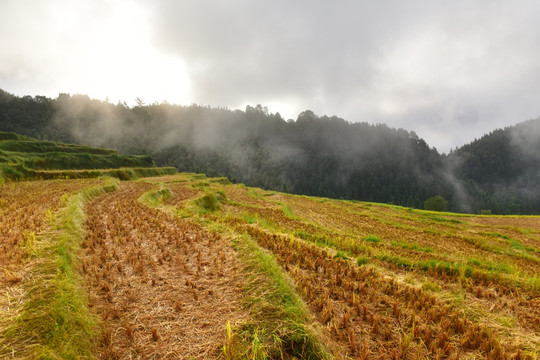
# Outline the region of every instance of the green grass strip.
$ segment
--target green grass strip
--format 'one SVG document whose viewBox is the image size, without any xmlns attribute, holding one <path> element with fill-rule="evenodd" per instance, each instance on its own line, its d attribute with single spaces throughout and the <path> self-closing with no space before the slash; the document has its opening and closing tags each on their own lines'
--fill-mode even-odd
<svg viewBox="0 0 540 360">
<path fill-rule="evenodd" d="M 297 359 L 331 359 L 312 329 L 307 325 L 310 321 L 311 316 L 306 306 L 295 291 L 294 287 L 285 275 L 273 255 L 261 249 L 257 243 L 246 233 L 233 240 L 233 244 L 246 268 L 247 277 L 245 292 L 248 296 L 245 300 L 251 312 L 254 321 L 243 325 L 238 330 L 238 336 L 244 344 L 248 344 L 248 351 L 237 351 L 237 358 L 242 358 L 246 355 L 254 355 L 256 351 L 264 352 L 264 356 L 258 358 L 281 359 L 284 352 Z"/>
<path fill-rule="evenodd" d="M 11 344 L 18 357 L 34 359 L 92 359 L 95 339 L 99 331 L 98 319 L 89 311 L 87 298 L 83 285 L 83 281 L 77 270 L 78 266 L 77 252 L 84 237 L 85 203 L 104 193 L 114 191 L 118 186 L 117 182 L 108 181 L 105 185 L 89 188 L 67 198 L 64 208 L 58 216 L 55 230 L 43 237 L 35 255 L 37 264 L 33 270 L 31 281 L 26 284 L 27 290 L 23 310 L 12 326 L 8 330 L 5 337 Z"/>
</svg>

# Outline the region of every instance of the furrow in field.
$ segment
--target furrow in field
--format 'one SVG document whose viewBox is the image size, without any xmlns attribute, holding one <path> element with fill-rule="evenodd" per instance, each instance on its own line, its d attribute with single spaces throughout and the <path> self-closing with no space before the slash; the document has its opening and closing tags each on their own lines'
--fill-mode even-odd
<svg viewBox="0 0 540 360">
<path fill-rule="evenodd" d="M 370 267 L 359 268 L 348 261 L 333 257 L 324 249 L 296 240 L 276 235 L 270 235 L 253 227 L 243 228 L 264 247 L 273 252 L 278 260 L 289 272 L 299 290 L 320 322 L 325 325 L 336 341 L 340 341 L 349 347 L 350 355 L 356 358 L 376 358 L 385 359 L 389 357 L 399 358 L 436 357 L 454 357 L 459 355 L 465 358 L 471 358 L 479 355 L 486 356 L 490 354 L 496 358 L 504 358 L 517 350 L 502 345 L 493 332 L 486 327 L 470 321 L 459 311 L 419 288 L 399 283 L 395 279 L 383 276 Z"/>
<path fill-rule="evenodd" d="M 240 305 L 242 280 L 239 274 L 240 266 L 233 251 L 226 240 L 195 225 L 186 223 L 158 210 L 145 206 L 138 201 L 139 196 L 153 187 L 149 183 L 122 183 L 121 190 L 102 197 L 88 205 L 87 234 L 82 252 L 83 267 L 90 294 L 90 302 L 94 312 L 102 317 L 104 332 L 98 351 L 98 358 L 138 359 L 205 359 L 218 357 L 225 337 L 225 325 L 229 320 L 233 325 L 242 321 L 246 316 Z"/>
</svg>

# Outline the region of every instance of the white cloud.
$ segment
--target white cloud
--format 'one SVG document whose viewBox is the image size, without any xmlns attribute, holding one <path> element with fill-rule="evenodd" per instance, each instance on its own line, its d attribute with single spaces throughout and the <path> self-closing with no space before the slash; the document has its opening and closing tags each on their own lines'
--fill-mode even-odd
<svg viewBox="0 0 540 360">
<path fill-rule="evenodd" d="M 85 93 L 91 96 L 131 101 L 138 96 L 149 102 L 165 100 L 177 103 L 196 103 L 242 108 L 247 104 L 263 104 L 287 118 L 294 118 L 300 112 L 309 108 L 319 114 L 337 115 L 351 121 L 384 122 L 392 126 L 413 130 L 444 152 L 494 129 L 537 117 L 540 113 L 537 95 L 540 91 L 539 43 L 540 3 L 533 1 L 454 1 L 450 2 L 385 0 L 376 2 L 345 0 L 339 2 L 267 0 L 195 1 L 158 0 L 154 1 L 102 0 L 87 1 L 65 0 L 4 0 L 0 14 L 0 32 L 10 35 L 0 37 L 0 84 L 5 90 L 19 94 L 42 94 L 55 97 L 58 92 Z"/>
<path fill-rule="evenodd" d="M 87 1 L 56 0 L 46 1 L 7 1 L 0 31 L 11 34 L 0 39 L 0 78 L 6 90 L 18 93 L 41 94 L 54 97 L 60 92 L 81 93 L 103 99 L 134 101 L 134 97 L 141 97 L 148 101 L 190 102 L 189 93 L 190 82 L 186 73 L 184 61 L 178 56 L 159 53 L 152 43 L 152 31 L 147 9 L 132 2 L 107 0 Z"/>
</svg>

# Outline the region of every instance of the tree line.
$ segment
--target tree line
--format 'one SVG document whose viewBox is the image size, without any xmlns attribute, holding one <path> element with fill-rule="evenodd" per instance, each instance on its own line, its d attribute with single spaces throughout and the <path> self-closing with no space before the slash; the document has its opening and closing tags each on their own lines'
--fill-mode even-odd
<svg viewBox="0 0 540 360">
<path fill-rule="evenodd" d="M 540 196 L 534 185 L 538 183 L 539 164 L 535 150 L 539 143 L 539 121 L 532 121 L 492 133 L 447 155 L 440 154 L 412 131 L 394 129 L 382 124 L 352 123 L 335 116 L 320 116 L 308 110 L 299 114 L 296 120 L 286 120 L 278 113 L 271 113 L 263 105 L 247 106 L 244 111 L 198 105 L 182 106 L 165 103 L 145 105 L 141 102 L 133 107 L 96 100 L 84 95 L 61 94 L 55 99 L 38 96 L 16 97 L 0 89 L 0 131 L 11 131 L 36 138 L 104 147 L 116 148 L 122 153 L 152 155 L 158 166 L 175 166 L 179 171 L 200 172 L 212 176 L 227 176 L 231 181 L 278 191 L 335 198 L 389 203 L 423 209 L 426 200 L 437 195 L 443 197 L 451 211 L 472 212 L 491 211 L 495 213 L 540 213 Z"/>
</svg>

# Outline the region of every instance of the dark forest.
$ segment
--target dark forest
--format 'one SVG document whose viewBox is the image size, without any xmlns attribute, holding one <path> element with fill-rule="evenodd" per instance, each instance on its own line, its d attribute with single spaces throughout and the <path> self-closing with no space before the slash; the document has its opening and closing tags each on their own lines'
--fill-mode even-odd
<svg viewBox="0 0 540 360">
<path fill-rule="evenodd" d="M 145 105 L 141 100 L 135 107 L 95 100 L 83 95 L 60 94 L 56 100 L 41 96 L 16 97 L 0 89 L 0 131 L 9 131 L 40 139 L 119 149 L 122 154 L 150 154 L 158 166 L 174 166 L 180 171 L 205 173 L 210 176 L 227 176 L 231 181 L 267 189 L 299 194 L 345 199 L 388 203 L 423 209 L 435 195 L 444 198 L 450 211 L 477 213 L 512 214 L 540 214 L 540 204 L 540 120 L 531 120 L 512 127 L 496 130 L 448 154 L 440 154 L 412 131 L 391 128 L 383 124 L 352 123 L 335 116 L 320 116 L 308 110 L 299 114 L 296 120 L 284 120 L 279 113 L 270 113 L 263 105 L 247 106 L 245 110 L 233 110 L 196 105 L 182 106 L 165 103 Z"/>
</svg>

